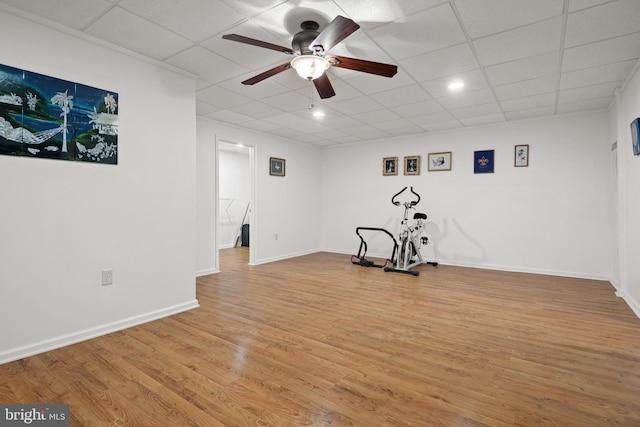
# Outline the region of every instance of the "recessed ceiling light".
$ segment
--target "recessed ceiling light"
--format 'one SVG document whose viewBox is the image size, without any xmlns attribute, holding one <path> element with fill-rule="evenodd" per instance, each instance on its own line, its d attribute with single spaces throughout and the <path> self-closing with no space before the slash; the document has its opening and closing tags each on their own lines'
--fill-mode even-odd
<svg viewBox="0 0 640 427">
<path fill-rule="evenodd" d="M 320 118 L 325 116 L 325 113 L 321 111 L 317 111 L 313 113 L 313 116 L 317 118 Z"/>
<path fill-rule="evenodd" d="M 458 90 L 464 87 L 464 82 L 457 80 L 459 81 L 454 81 L 449 84 L 448 87 L 449 90 Z"/>
</svg>

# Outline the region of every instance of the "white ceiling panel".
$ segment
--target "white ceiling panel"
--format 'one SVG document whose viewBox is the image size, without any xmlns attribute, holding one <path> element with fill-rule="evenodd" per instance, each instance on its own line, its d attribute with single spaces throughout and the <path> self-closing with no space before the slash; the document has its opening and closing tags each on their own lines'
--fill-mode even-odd
<svg viewBox="0 0 640 427">
<path fill-rule="evenodd" d="M 443 49 L 414 57 L 403 61 L 399 61 L 401 66 L 418 82 L 422 82 L 454 74 L 457 74 L 479 68 L 479 65 L 469 45 L 465 43 L 459 45 Z"/>
<path fill-rule="evenodd" d="M 147 19 L 161 26 L 184 36 L 195 42 L 201 41 L 217 34 L 220 28 L 228 28 L 244 20 L 243 16 L 222 2 L 217 0 L 120 0 L 118 6 Z M 195 9 L 198 13 L 194 14 Z"/>
<path fill-rule="evenodd" d="M 3 3 L 31 13 L 37 16 L 42 17 L 69 27 L 78 30 L 83 28 L 94 19 L 110 9 L 113 5 L 109 1 L 103 0 L 59 0 L 55 1 L 47 0 L 6 0 L 1 3 Z M 74 13 L 68 13 L 71 9 Z"/>
<path fill-rule="evenodd" d="M 563 0 L 455 0 L 454 3 L 457 7 L 469 34 L 472 38 L 476 38 L 498 33 L 503 31 L 561 15 L 563 11 Z"/>
<path fill-rule="evenodd" d="M 558 73 L 559 52 L 549 52 L 540 55 L 532 56 L 498 65 L 490 66 L 485 68 L 490 83 L 494 85 L 499 85 L 528 80 Z"/>
<path fill-rule="evenodd" d="M 192 45 L 188 39 L 148 21 L 118 7 L 112 9 L 87 28 L 86 32 L 93 36 L 155 59 L 163 59 Z"/>
<path fill-rule="evenodd" d="M 200 46 L 195 46 L 188 49 L 166 59 L 167 63 L 189 71 L 195 74 L 203 80 L 212 83 L 218 83 L 234 77 L 248 72 L 249 70 L 218 55 Z"/>
<path fill-rule="evenodd" d="M 384 25 L 370 31 L 371 37 L 379 44 L 390 50 L 396 59 L 403 59 L 462 43 L 466 41 L 465 36 L 450 5 L 446 4 L 415 14 L 395 22 Z"/>
<path fill-rule="evenodd" d="M 637 60 L 640 56 L 640 32 L 628 35 L 580 46 L 565 49 L 563 58 L 562 71 L 565 72 L 618 62 L 629 60 Z"/>
<path fill-rule="evenodd" d="M 551 19 L 522 27 L 479 39 L 473 42 L 482 65 L 487 66 L 519 59 L 530 56 L 552 51 L 557 51 L 560 47 L 559 43 L 562 27 L 562 21 L 561 16 Z"/>
<path fill-rule="evenodd" d="M 636 0 L 620 0 L 601 5 L 574 13 L 568 14 L 567 26 L 565 40 L 565 47 L 571 47 L 588 43 L 620 36 L 640 31 L 640 1 Z"/>
<path fill-rule="evenodd" d="M 381 138 L 598 109 L 608 109 L 616 91 L 637 67 L 640 49 L 640 0 L 183 0 L 0 0 L 0 13 L 58 28 L 66 26 L 69 33 L 115 46 L 186 71 L 196 76 L 196 113 L 207 118 L 317 146 L 368 141 Z M 251 86 L 240 83 L 293 58 L 259 43 L 263 41 L 288 48 L 302 21 L 315 20 L 323 31 L 338 14 L 360 25 L 329 51 L 336 55 L 396 65 L 397 73 L 391 78 L 333 66 L 326 72 L 337 95 L 321 100 L 313 84 L 301 78 L 290 68 Z M 222 39 L 221 35 L 234 33 L 259 41 L 244 43 Z M 455 93 L 447 89 L 452 80 L 461 80 L 465 86 Z M 313 119 L 312 112 L 326 111 L 325 119 Z"/>
<path fill-rule="evenodd" d="M 502 101 L 516 98 L 520 98 L 545 93 L 555 92 L 558 84 L 558 76 L 554 74 L 548 76 L 497 86 L 494 89 L 498 100 Z"/>
<path fill-rule="evenodd" d="M 637 61 L 635 60 L 629 60 L 620 62 L 610 63 L 590 68 L 562 73 L 560 79 L 560 89 L 565 89 L 576 88 L 614 81 L 621 81 L 625 80 L 632 70 Z"/>
</svg>

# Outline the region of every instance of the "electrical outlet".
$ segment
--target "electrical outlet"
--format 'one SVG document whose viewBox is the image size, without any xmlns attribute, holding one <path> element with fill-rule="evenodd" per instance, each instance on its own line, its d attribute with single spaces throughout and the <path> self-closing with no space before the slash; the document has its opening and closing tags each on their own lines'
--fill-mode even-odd
<svg viewBox="0 0 640 427">
<path fill-rule="evenodd" d="M 107 270 L 102 270 L 102 285 L 104 286 L 113 284 L 113 270 L 111 269 L 105 269 Z"/>
</svg>

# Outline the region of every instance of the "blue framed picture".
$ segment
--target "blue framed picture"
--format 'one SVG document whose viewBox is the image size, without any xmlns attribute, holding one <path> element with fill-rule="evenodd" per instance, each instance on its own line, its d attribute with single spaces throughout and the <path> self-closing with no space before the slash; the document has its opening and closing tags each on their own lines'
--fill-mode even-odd
<svg viewBox="0 0 640 427">
<path fill-rule="evenodd" d="M 286 160 L 284 159 L 272 157 L 270 159 L 270 175 L 275 176 L 285 176 L 285 170 Z"/>
<path fill-rule="evenodd" d="M 482 150 L 480 151 L 474 151 L 474 174 L 489 173 L 494 173 L 494 150 Z"/>
<path fill-rule="evenodd" d="M 636 119 L 632 121 L 631 126 L 632 141 L 633 155 L 640 155 L 640 118 L 636 118 Z"/>
</svg>

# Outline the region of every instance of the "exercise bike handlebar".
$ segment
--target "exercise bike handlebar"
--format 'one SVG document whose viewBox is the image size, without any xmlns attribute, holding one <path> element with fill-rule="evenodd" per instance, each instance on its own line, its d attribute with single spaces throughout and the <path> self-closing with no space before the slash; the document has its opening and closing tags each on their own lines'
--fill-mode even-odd
<svg viewBox="0 0 640 427">
<path fill-rule="evenodd" d="M 413 187 L 410 187 L 410 191 L 417 197 L 417 200 L 410 201 L 410 206 L 414 206 L 418 204 L 419 203 L 421 198 L 420 195 L 413 190 Z M 392 204 L 399 206 L 401 203 L 395 199 L 397 197 L 404 192 L 407 188 L 406 185 L 401 191 L 395 194 L 392 198 Z"/>
</svg>

